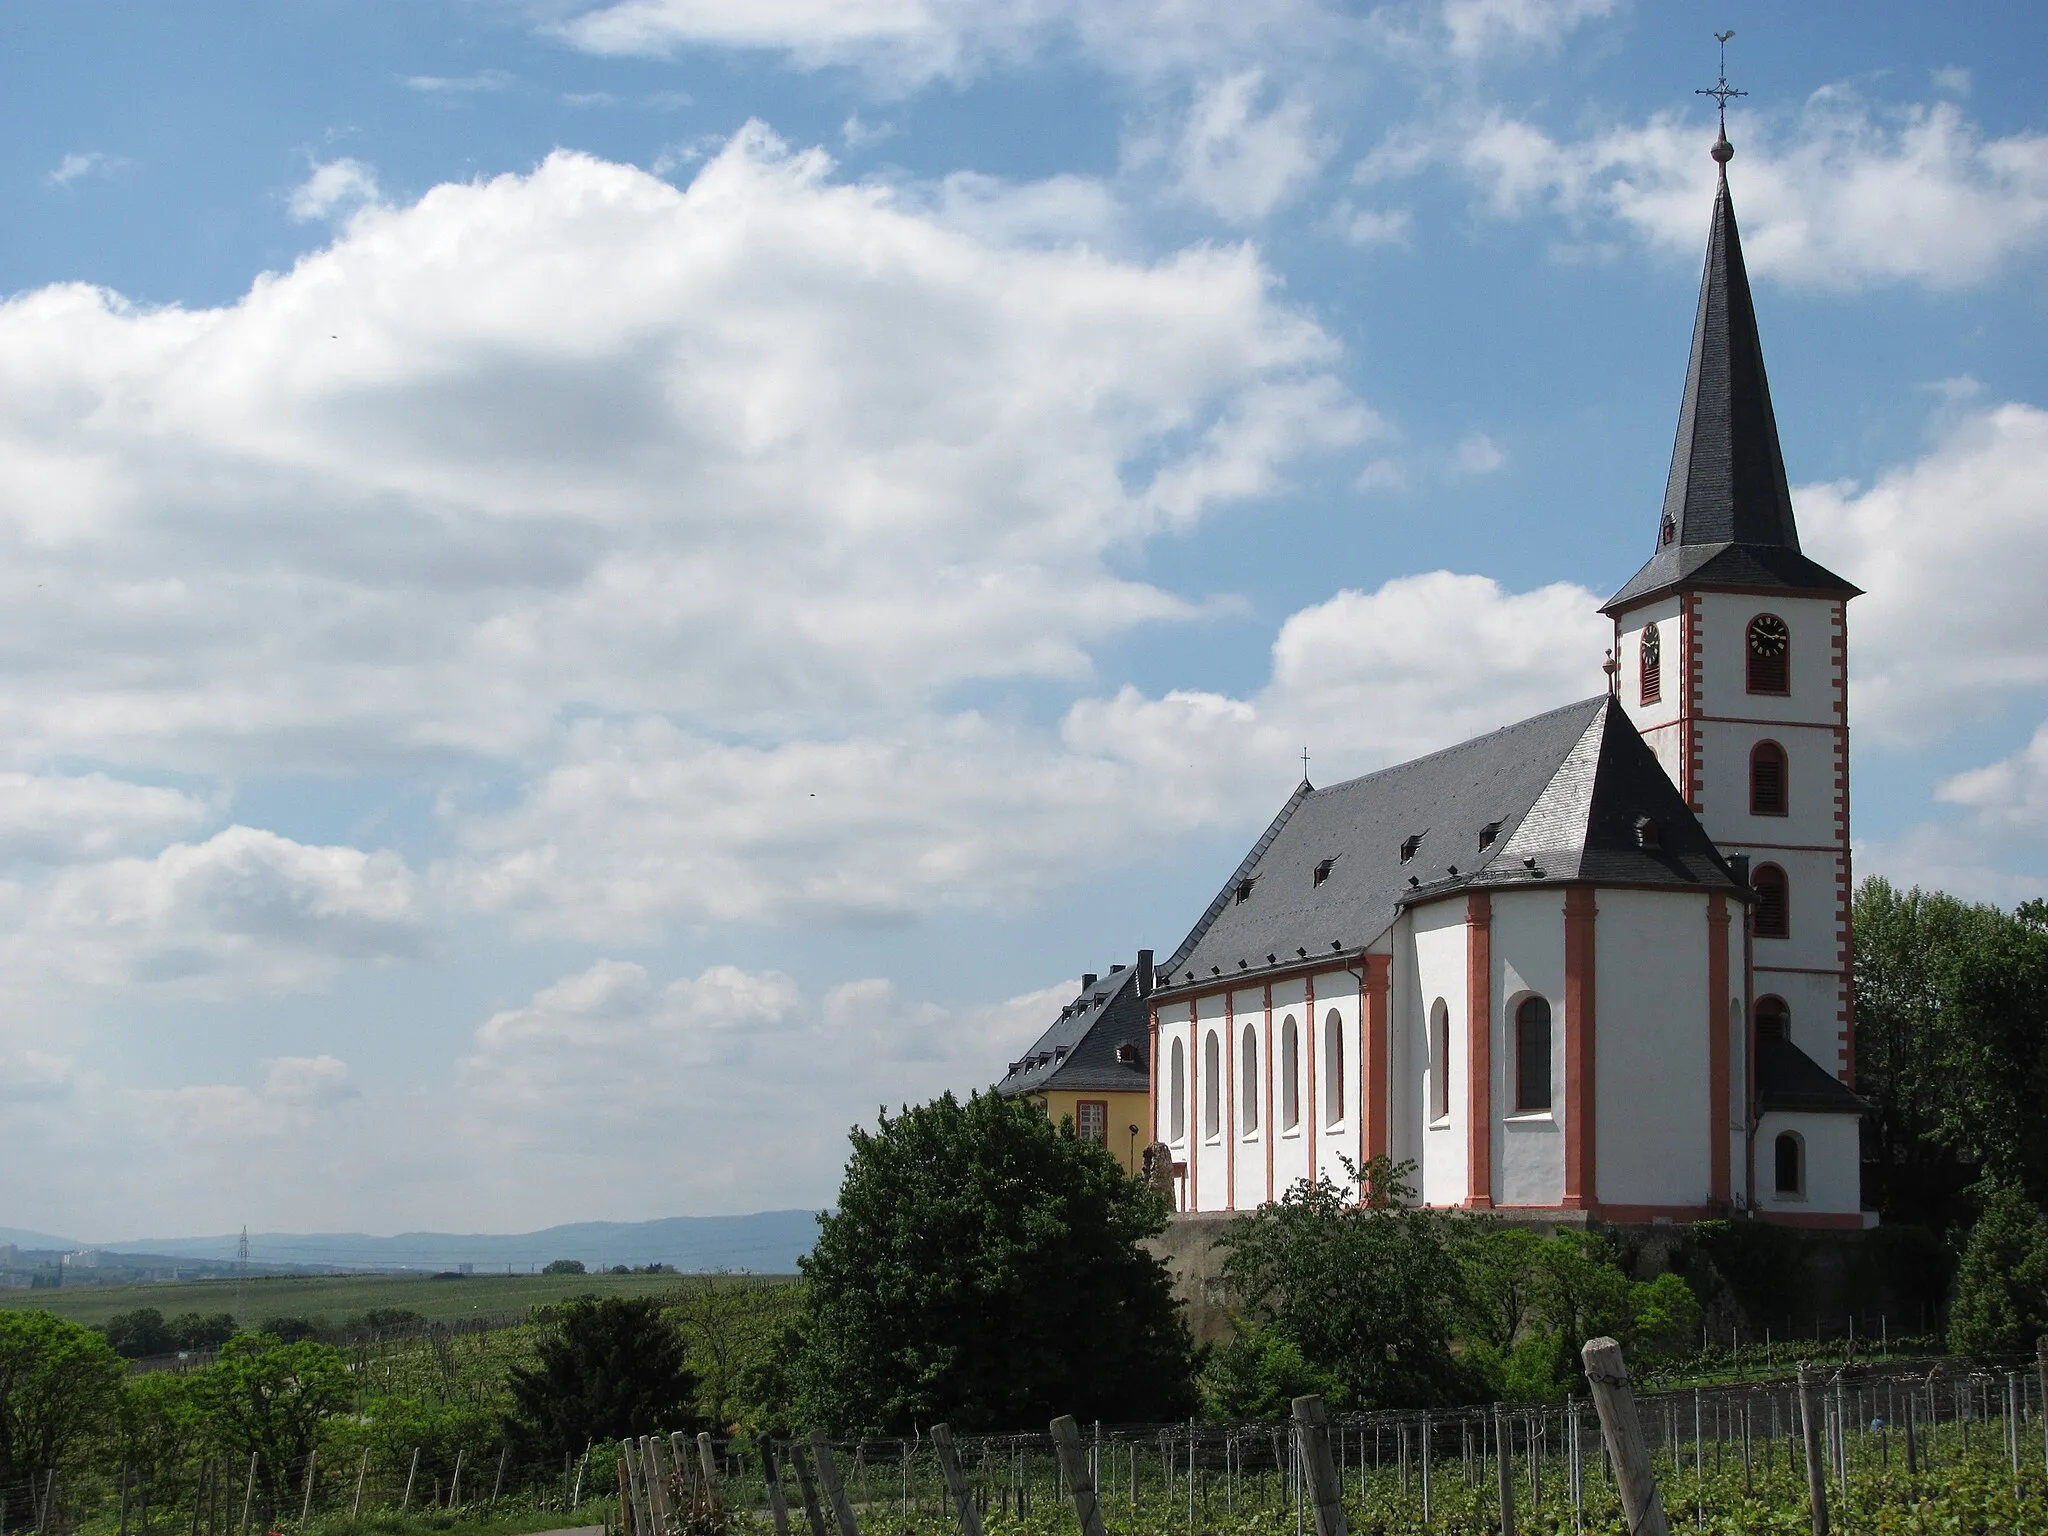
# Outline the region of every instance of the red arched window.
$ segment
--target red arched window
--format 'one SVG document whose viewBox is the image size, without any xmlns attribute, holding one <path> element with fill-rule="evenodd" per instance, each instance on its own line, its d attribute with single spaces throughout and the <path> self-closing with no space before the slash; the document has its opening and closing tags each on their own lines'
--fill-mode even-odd
<svg viewBox="0 0 2048 1536">
<path fill-rule="evenodd" d="M 1789 629 L 1782 618 L 1767 613 L 1753 617 L 1746 633 L 1747 691 L 1752 694 L 1789 694 Z"/>
<path fill-rule="evenodd" d="M 1657 623 L 1651 622 L 1642 633 L 1639 653 L 1640 703 L 1646 705 L 1659 702 L 1661 695 L 1661 640 Z"/>
<path fill-rule="evenodd" d="M 1766 864 L 1757 867 L 1752 876 L 1752 887 L 1755 892 L 1754 933 L 1758 938 L 1789 938 L 1789 894 L 1785 872 L 1776 865 Z"/>
<path fill-rule="evenodd" d="M 1775 996 L 1767 996 L 1758 1000 L 1755 1007 L 1756 1035 L 1759 1040 L 1790 1041 L 1790 1015 L 1788 1006 L 1783 999 Z"/>
<path fill-rule="evenodd" d="M 1781 817 L 1788 814 L 1788 765 L 1785 750 L 1776 742 L 1764 741 L 1753 749 L 1750 760 L 1750 809 L 1752 815 Z"/>
</svg>

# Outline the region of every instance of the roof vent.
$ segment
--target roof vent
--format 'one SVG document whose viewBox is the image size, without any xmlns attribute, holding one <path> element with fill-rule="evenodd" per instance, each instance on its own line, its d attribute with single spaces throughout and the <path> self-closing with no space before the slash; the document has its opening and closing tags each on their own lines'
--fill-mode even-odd
<svg viewBox="0 0 2048 1536">
<path fill-rule="evenodd" d="M 1084 992 L 1093 987 L 1098 979 L 1098 973 L 1083 973 L 1081 981 L 1081 987 Z"/>
<path fill-rule="evenodd" d="M 1405 863 L 1411 860 L 1414 856 L 1427 834 L 1426 830 L 1412 835 L 1403 841 L 1400 847 L 1400 862 Z"/>
<path fill-rule="evenodd" d="M 1313 876 L 1313 884 L 1318 887 L 1327 880 L 1334 866 L 1335 857 L 1321 859 L 1314 867 Z"/>
<path fill-rule="evenodd" d="M 1248 877 L 1237 882 L 1235 889 L 1235 900 L 1239 905 L 1248 901 L 1252 893 L 1256 877 Z"/>
<path fill-rule="evenodd" d="M 1648 850 L 1658 850 L 1662 848 L 1662 827 L 1660 821 L 1648 815 L 1643 815 L 1636 818 L 1634 825 L 1635 838 L 1638 846 Z"/>
<path fill-rule="evenodd" d="M 1478 846 L 1482 850 L 1491 846 L 1498 836 L 1502 824 L 1498 819 L 1485 824 L 1480 830 L 1478 837 Z"/>
</svg>

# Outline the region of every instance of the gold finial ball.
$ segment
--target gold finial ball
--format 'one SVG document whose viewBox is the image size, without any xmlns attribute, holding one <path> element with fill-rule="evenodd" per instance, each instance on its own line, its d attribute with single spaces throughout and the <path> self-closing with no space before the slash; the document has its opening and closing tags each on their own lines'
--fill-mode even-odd
<svg viewBox="0 0 2048 1536">
<path fill-rule="evenodd" d="M 1727 140 L 1724 130 L 1718 137 L 1710 152 L 1712 159 L 1719 164 L 1725 166 L 1734 154 L 1734 146 Z"/>
</svg>

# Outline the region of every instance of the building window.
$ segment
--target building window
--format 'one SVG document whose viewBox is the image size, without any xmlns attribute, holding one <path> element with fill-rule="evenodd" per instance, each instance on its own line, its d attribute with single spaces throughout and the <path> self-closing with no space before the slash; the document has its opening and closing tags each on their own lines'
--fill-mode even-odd
<svg viewBox="0 0 2048 1536">
<path fill-rule="evenodd" d="M 1257 1132 L 1260 1122 L 1261 1099 L 1259 1077 L 1259 1051 L 1256 1025 L 1246 1025 L 1242 1036 L 1240 1073 L 1241 1101 L 1240 1127 L 1247 1137 Z"/>
<path fill-rule="evenodd" d="M 1767 996 L 1757 1001 L 1755 1012 L 1757 1037 L 1759 1041 L 1772 1040 L 1789 1042 L 1791 1038 L 1789 1008 L 1781 997 Z"/>
<path fill-rule="evenodd" d="M 1076 1107 L 1076 1123 L 1078 1140 L 1105 1145 L 1107 1138 L 1107 1123 L 1108 1101 L 1078 1100 Z"/>
<path fill-rule="evenodd" d="M 1752 619 L 1747 630 L 1746 659 L 1747 692 L 1754 694 L 1789 694 L 1789 631 L 1783 619 L 1773 614 L 1761 614 Z"/>
<path fill-rule="evenodd" d="M 1551 1109 L 1551 1009 L 1545 998 L 1531 996 L 1522 1002 L 1516 1011 L 1516 1107 L 1519 1112 L 1542 1112 Z"/>
<path fill-rule="evenodd" d="M 1281 1103 L 1280 1126 L 1283 1131 L 1293 1131 L 1299 1127 L 1299 1077 L 1300 1069 L 1298 1027 L 1294 1015 L 1284 1016 L 1281 1033 L 1280 1061 L 1278 1066 Z"/>
<path fill-rule="evenodd" d="M 1785 750 L 1775 742 L 1766 741 L 1758 744 L 1752 751 L 1750 761 L 1750 809 L 1752 815 L 1784 817 L 1788 814 L 1788 765 Z"/>
<path fill-rule="evenodd" d="M 1433 1122 L 1447 1121 L 1450 1114 L 1450 1025 L 1446 1001 L 1440 998 L 1432 1005 L 1429 1043 L 1430 1113 Z"/>
<path fill-rule="evenodd" d="M 1804 1194 L 1804 1168 L 1803 1143 L 1797 1134 L 1789 1131 L 1778 1134 L 1774 1144 L 1774 1181 L 1776 1194 L 1781 1197 L 1798 1197 Z"/>
<path fill-rule="evenodd" d="M 1212 1030 L 1205 1035 L 1202 1069 L 1204 1075 L 1202 1128 L 1205 1140 L 1212 1141 L 1219 1139 L 1221 1132 L 1221 1088 L 1220 1045 L 1218 1035 Z"/>
<path fill-rule="evenodd" d="M 1757 866 L 1750 879 L 1756 898 L 1754 913 L 1754 934 L 1760 938 L 1784 939 L 1789 937 L 1789 898 L 1787 878 L 1782 868 L 1771 864 Z"/>
<path fill-rule="evenodd" d="M 1341 1013 L 1333 1008 L 1327 1015 L 1324 1032 L 1325 1039 L 1324 1085 L 1326 1126 L 1333 1127 L 1340 1125 L 1345 1118 L 1346 1098 L 1344 1080 L 1345 1055 Z"/>
<path fill-rule="evenodd" d="M 1177 1144 L 1185 1140 L 1186 1132 L 1187 1088 L 1184 1043 L 1177 1038 L 1172 1042 L 1170 1072 L 1170 1141 Z"/>
<path fill-rule="evenodd" d="M 1640 645 L 1640 703 L 1646 705 L 1659 702 L 1661 698 L 1661 641 L 1658 627 L 1653 621 L 1643 630 Z"/>
</svg>

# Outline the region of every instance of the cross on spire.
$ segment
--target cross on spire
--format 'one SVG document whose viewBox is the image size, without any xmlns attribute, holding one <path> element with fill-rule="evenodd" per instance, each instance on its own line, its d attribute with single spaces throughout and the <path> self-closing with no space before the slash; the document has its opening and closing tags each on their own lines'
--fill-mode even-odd
<svg viewBox="0 0 2048 1536">
<path fill-rule="evenodd" d="M 1714 34 L 1720 50 L 1720 70 L 1716 87 L 1697 89 L 1696 93 L 1716 100 L 1719 119 L 1719 134 L 1712 156 L 1724 166 L 1732 154 L 1732 147 L 1728 143 L 1725 130 L 1725 112 L 1729 100 L 1748 96 L 1747 91 L 1731 87 L 1726 79 L 1725 56 L 1726 43 L 1736 35 L 1732 29 Z"/>
</svg>

